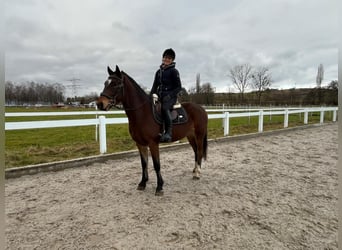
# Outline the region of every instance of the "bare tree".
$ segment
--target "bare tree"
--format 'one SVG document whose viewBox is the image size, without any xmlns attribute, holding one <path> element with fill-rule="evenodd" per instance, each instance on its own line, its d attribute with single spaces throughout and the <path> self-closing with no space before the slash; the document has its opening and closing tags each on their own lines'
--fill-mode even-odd
<svg viewBox="0 0 342 250">
<path fill-rule="evenodd" d="M 5 98 L 6 104 L 11 104 L 15 102 L 15 101 L 14 84 L 10 81 L 6 81 L 5 84 Z"/>
<path fill-rule="evenodd" d="M 253 75 L 252 73 L 253 86 L 256 90 L 257 88 L 257 93 L 259 105 L 261 105 L 261 98 L 262 92 L 271 86 L 271 82 L 272 82 L 271 76 L 267 67 L 261 67 L 254 71 Z"/>
<path fill-rule="evenodd" d="M 64 100 L 64 86 L 59 83 L 49 84 L 47 83 L 43 84 L 34 82 L 18 83 L 13 83 L 7 80 L 5 87 L 6 92 L 5 97 L 6 103 L 20 105 L 25 103 L 29 104 L 42 103 L 50 103 L 59 102 Z"/>
<path fill-rule="evenodd" d="M 251 77 L 252 66 L 248 64 L 243 64 L 241 65 L 237 65 L 230 69 L 229 71 L 229 75 L 228 75 L 231 79 L 234 85 L 239 91 L 241 95 L 241 99 L 243 102 L 244 97 L 244 93 L 245 89 L 249 86 L 250 82 L 249 81 Z"/>
</svg>

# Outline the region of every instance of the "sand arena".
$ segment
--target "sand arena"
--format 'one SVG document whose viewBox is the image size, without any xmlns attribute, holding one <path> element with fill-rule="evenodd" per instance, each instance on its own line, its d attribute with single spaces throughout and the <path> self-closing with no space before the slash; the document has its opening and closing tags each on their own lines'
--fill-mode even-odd
<svg viewBox="0 0 342 250">
<path fill-rule="evenodd" d="M 150 158 L 149 169 L 150 180 L 145 191 L 135 190 L 141 178 L 140 157 L 133 157 L 93 164 L 89 166 L 44 173 L 5 180 L 6 218 L 6 231 L 7 249 L 215 249 L 337 249 L 338 213 L 338 176 L 337 172 L 338 124 L 330 124 L 241 140 L 209 143 L 208 160 L 203 164 L 201 180 L 192 180 L 192 170 L 194 166 L 193 153 L 190 147 L 178 149 L 174 148 L 167 152 L 161 152 L 161 167 L 164 180 L 164 196 L 158 198 L 154 195 L 156 179 Z"/>
</svg>

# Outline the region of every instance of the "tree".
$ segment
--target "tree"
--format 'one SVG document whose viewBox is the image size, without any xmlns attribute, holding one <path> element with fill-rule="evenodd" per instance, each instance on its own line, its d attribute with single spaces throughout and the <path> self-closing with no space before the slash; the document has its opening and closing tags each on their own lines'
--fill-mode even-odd
<svg viewBox="0 0 342 250">
<path fill-rule="evenodd" d="M 243 101 L 244 97 L 244 93 L 245 89 L 249 86 L 250 82 L 249 81 L 251 77 L 252 66 L 248 64 L 244 64 L 240 65 L 237 65 L 230 69 L 229 72 L 228 76 L 230 77 L 234 85 L 239 91 L 241 96 L 241 100 Z"/>
<path fill-rule="evenodd" d="M 44 84 L 33 82 L 20 83 L 20 84 L 7 81 L 5 87 L 5 100 L 7 104 L 12 104 L 19 105 L 23 104 L 50 103 L 60 102 L 64 100 L 64 86 L 59 83 L 50 84 L 46 83 Z"/>
<path fill-rule="evenodd" d="M 330 89 L 334 90 L 338 90 L 338 81 L 336 80 L 334 80 L 329 83 L 327 88 Z"/>
<path fill-rule="evenodd" d="M 80 103 L 83 104 L 87 104 L 94 101 L 98 98 L 98 94 L 95 92 L 91 92 L 91 93 L 84 96 L 80 99 Z"/>
<path fill-rule="evenodd" d="M 324 69 L 322 64 L 321 63 L 318 67 L 318 70 L 316 78 L 316 83 L 318 88 L 321 88 L 321 84 L 323 80 L 324 76 Z"/>
<path fill-rule="evenodd" d="M 319 104 L 321 104 L 322 98 L 321 84 L 323 80 L 324 76 L 324 69 L 322 64 L 321 64 L 318 66 L 318 70 L 316 78 L 316 82 L 318 90 L 319 100 Z"/>
<path fill-rule="evenodd" d="M 200 91 L 200 76 L 199 72 L 196 76 L 196 93 L 199 93 Z"/>
<path fill-rule="evenodd" d="M 206 83 L 202 85 L 200 83 L 200 75 L 199 72 L 196 76 L 196 82 L 195 86 L 190 88 L 189 90 L 189 94 L 188 99 L 193 102 L 201 104 L 209 105 L 214 103 L 215 90 L 212 86 L 211 83 Z"/>
<path fill-rule="evenodd" d="M 211 83 L 206 83 L 202 85 L 200 89 L 201 103 L 206 105 L 210 105 L 214 103 L 215 94 L 215 90 L 212 86 Z"/>
<path fill-rule="evenodd" d="M 13 104 L 15 101 L 14 84 L 11 82 L 10 81 L 6 81 L 5 84 L 5 98 L 6 104 Z"/>
<path fill-rule="evenodd" d="M 255 70 L 251 77 L 253 82 L 253 86 L 256 90 L 257 88 L 257 93 L 259 105 L 261 105 L 261 98 L 262 92 L 271 86 L 271 80 L 272 82 L 271 76 L 267 67 L 260 67 L 259 69 Z"/>
<path fill-rule="evenodd" d="M 326 89 L 324 94 L 324 98 L 321 98 L 324 100 L 325 104 L 330 105 L 338 105 L 338 82 L 337 80 L 333 80 L 328 84 L 327 89 Z"/>
</svg>

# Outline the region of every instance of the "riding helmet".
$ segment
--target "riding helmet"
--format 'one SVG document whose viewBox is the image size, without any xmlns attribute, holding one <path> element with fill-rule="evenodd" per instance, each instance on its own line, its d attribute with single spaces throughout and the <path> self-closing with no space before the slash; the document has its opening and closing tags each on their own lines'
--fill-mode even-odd
<svg viewBox="0 0 342 250">
<path fill-rule="evenodd" d="M 172 60 L 174 60 L 176 55 L 173 49 L 171 48 L 167 49 L 166 49 L 163 54 L 163 57 L 168 56 L 172 58 Z"/>
</svg>

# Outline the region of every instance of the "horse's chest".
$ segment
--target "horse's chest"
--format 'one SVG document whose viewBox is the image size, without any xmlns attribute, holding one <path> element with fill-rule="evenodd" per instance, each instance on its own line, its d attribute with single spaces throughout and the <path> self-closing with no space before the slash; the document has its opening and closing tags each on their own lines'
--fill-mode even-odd
<svg viewBox="0 0 342 250">
<path fill-rule="evenodd" d="M 130 125 L 129 127 L 129 131 L 131 136 L 133 140 L 141 144 L 144 144 L 146 140 L 145 138 L 148 131 L 141 126 L 134 126 Z"/>
</svg>

